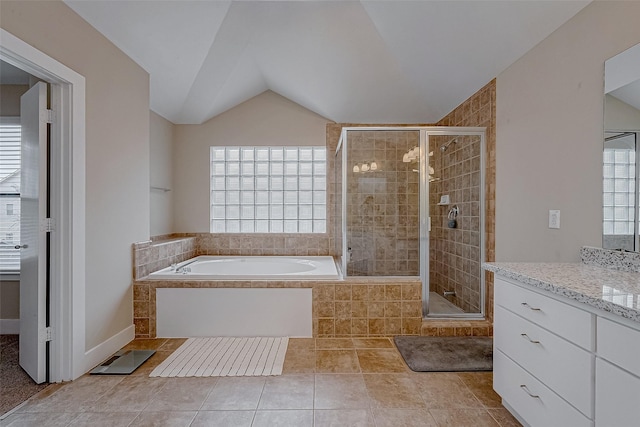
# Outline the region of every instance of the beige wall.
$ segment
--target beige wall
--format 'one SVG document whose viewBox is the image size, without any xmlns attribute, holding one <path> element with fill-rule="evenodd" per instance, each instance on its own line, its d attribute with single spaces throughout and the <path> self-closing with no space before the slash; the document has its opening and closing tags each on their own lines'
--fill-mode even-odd
<svg viewBox="0 0 640 427">
<path fill-rule="evenodd" d="M 174 230 L 180 232 L 210 232 L 210 207 L 209 203 L 210 183 L 210 146 L 261 145 L 268 146 L 325 145 L 325 127 L 328 120 L 273 92 L 267 91 L 224 113 L 200 125 L 175 125 L 173 198 L 174 202 Z"/>
<path fill-rule="evenodd" d="M 640 2 L 611 1 L 597 2 L 592 3 L 499 75 L 497 80 L 496 215 L 496 261 L 579 261 L 579 250 L 582 245 L 600 246 L 602 229 L 601 196 L 602 185 L 601 168 L 602 164 L 604 61 L 640 41 L 640 26 L 636 23 L 640 12 Z M 548 213 L 550 209 L 561 209 L 561 229 L 548 229 Z"/>
<path fill-rule="evenodd" d="M 174 125 L 154 112 L 150 112 L 150 186 L 155 188 L 150 189 L 150 232 L 151 236 L 165 235 L 174 232 L 173 225 L 173 193 L 172 189 L 173 173 L 173 133 Z M 158 188 L 167 189 L 171 191 L 162 190 Z"/>
<path fill-rule="evenodd" d="M 0 85 L 0 116 L 11 117 L 20 117 L 20 97 L 29 89 L 29 85 Z"/>
<path fill-rule="evenodd" d="M 610 95 L 605 95 L 605 117 L 604 121 L 605 125 L 605 130 L 616 130 L 620 131 L 624 130 L 629 131 L 636 131 L 640 130 L 640 111 L 632 106 Z"/>
<path fill-rule="evenodd" d="M 0 319 L 19 319 L 19 281 L 10 281 L 2 280 L 0 283 Z M 29 85 L 0 85 L 0 117 L 20 117 L 20 96 L 29 89 Z"/>
<path fill-rule="evenodd" d="M 82 75 L 86 78 L 86 328 L 86 348 L 90 350 L 133 324 L 131 243 L 149 238 L 149 77 L 147 73 L 63 3 L 59 1 L 1 1 L 0 6 L 0 26 L 14 35 Z"/>
<path fill-rule="evenodd" d="M 20 317 L 19 305 L 20 287 L 20 282 L 11 280 L 3 280 L 0 283 L 0 319 L 19 319 Z"/>
</svg>

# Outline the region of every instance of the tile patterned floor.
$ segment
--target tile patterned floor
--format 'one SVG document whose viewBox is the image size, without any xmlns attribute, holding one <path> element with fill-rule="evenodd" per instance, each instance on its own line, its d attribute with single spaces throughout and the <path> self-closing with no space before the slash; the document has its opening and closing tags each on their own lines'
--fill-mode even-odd
<svg viewBox="0 0 640 427">
<path fill-rule="evenodd" d="M 501 404 L 491 386 L 492 373 L 416 373 L 409 370 L 391 340 L 384 338 L 291 339 L 285 361 L 283 376 L 269 377 L 171 378 L 148 378 L 149 373 L 185 340 L 174 339 L 138 339 L 127 345 L 128 349 L 154 349 L 158 352 L 131 376 L 83 376 L 74 382 L 47 388 L 1 422 L 0 426 L 240 426 L 285 426 L 301 427 L 348 426 L 397 427 L 403 426 L 508 427 L 520 425 Z"/>
</svg>

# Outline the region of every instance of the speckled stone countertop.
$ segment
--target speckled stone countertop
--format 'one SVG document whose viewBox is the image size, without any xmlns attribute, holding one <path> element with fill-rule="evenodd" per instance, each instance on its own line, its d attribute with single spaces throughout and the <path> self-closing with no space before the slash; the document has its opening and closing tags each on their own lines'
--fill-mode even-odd
<svg viewBox="0 0 640 427">
<path fill-rule="evenodd" d="M 499 263 L 484 263 L 483 268 L 496 274 L 555 294 L 564 296 L 577 301 L 640 323 L 640 273 L 623 271 L 579 263 Z"/>
</svg>

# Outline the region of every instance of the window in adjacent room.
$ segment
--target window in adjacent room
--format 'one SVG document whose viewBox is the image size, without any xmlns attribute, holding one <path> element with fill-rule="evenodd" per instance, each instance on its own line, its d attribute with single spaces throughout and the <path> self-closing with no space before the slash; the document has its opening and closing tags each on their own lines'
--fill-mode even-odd
<svg viewBox="0 0 640 427">
<path fill-rule="evenodd" d="M 14 272 L 20 270 L 20 251 L 13 246 L 20 241 L 20 168 L 21 128 L 19 118 L 0 118 L 0 272 Z"/>
<path fill-rule="evenodd" d="M 211 147 L 211 224 L 210 229 L 212 233 L 324 233 L 326 229 L 326 178 L 326 148 L 317 146 L 291 147 L 239 147 Z"/>
</svg>

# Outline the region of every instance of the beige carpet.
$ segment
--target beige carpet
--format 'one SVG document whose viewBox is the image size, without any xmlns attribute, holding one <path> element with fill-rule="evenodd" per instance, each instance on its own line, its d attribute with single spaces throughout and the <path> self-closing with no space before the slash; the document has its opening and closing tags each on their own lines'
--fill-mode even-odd
<svg viewBox="0 0 640 427">
<path fill-rule="evenodd" d="M 19 365 L 19 335 L 0 335 L 0 415 L 4 414 L 28 399 L 43 389 L 49 384 L 35 384 L 33 380 L 25 373 Z"/>
<path fill-rule="evenodd" d="M 150 377 L 199 377 L 222 376 L 260 376 L 281 375 L 288 344 L 288 338 L 260 337 L 243 338 L 233 337 L 217 337 L 213 338 L 190 338 L 164 361 L 151 372 Z"/>
</svg>

